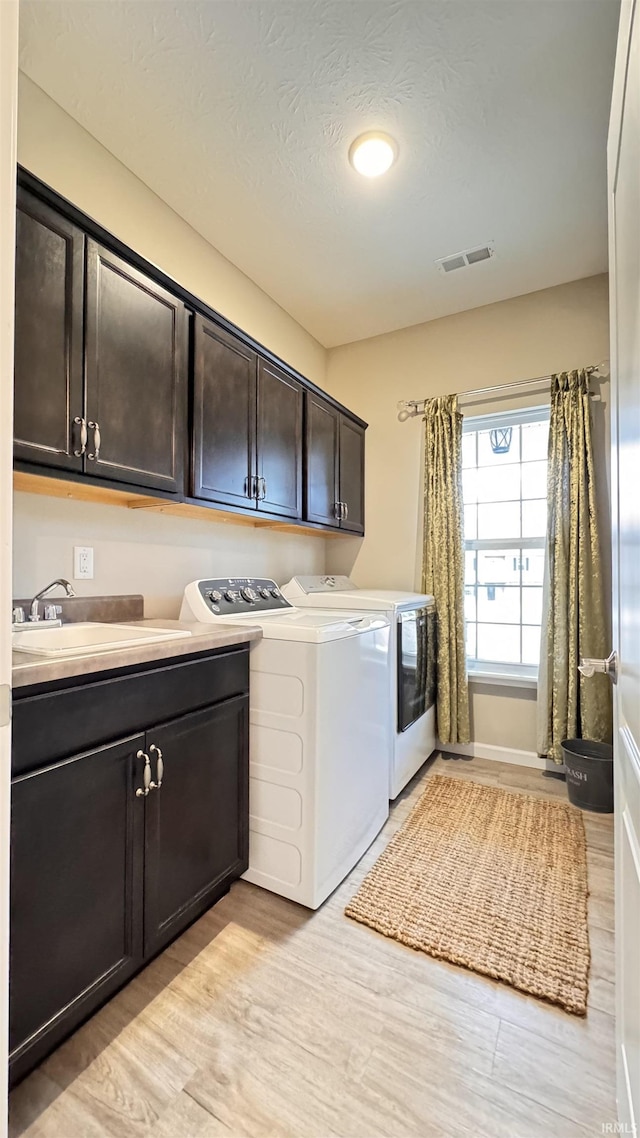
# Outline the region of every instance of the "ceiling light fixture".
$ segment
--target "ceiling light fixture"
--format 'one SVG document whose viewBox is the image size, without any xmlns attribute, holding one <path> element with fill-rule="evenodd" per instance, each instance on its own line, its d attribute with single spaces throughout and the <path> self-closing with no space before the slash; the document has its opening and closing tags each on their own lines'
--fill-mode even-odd
<svg viewBox="0 0 640 1138">
<path fill-rule="evenodd" d="M 395 140 L 387 134 L 377 131 L 372 131 L 359 136 L 354 140 L 349 149 L 349 160 L 356 171 L 362 175 L 369 178 L 377 177 L 386 172 L 396 160 L 398 155 L 398 146 Z"/>
</svg>

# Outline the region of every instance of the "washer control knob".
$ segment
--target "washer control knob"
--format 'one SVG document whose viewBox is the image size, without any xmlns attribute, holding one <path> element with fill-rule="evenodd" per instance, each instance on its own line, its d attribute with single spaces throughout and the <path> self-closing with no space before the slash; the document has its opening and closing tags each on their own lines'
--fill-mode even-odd
<svg viewBox="0 0 640 1138">
<path fill-rule="evenodd" d="M 275 598 L 281 598 L 281 593 L 279 589 L 277 588 L 272 588 L 270 591 L 272 597 Z"/>
<path fill-rule="evenodd" d="M 224 594 L 225 599 L 229 602 L 234 604 L 239 599 L 239 595 L 236 591 L 232 590 L 226 590 Z"/>
<path fill-rule="evenodd" d="M 219 603 L 222 599 L 222 593 L 218 590 L 211 590 L 206 594 L 210 600 L 215 603 Z"/>
<path fill-rule="evenodd" d="M 241 597 L 245 600 L 250 603 L 254 603 L 259 599 L 256 593 L 251 587 L 246 587 L 241 589 Z"/>
<path fill-rule="evenodd" d="M 261 587 L 259 590 L 260 596 L 264 599 L 268 599 L 270 596 L 270 591 L 269 589 L 265 587 Z"/>
</svg>

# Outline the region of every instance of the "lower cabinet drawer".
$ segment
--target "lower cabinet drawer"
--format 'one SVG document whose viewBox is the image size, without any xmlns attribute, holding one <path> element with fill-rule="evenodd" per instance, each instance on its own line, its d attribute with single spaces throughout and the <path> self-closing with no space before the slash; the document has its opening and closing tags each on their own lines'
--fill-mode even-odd
<svg viewBox="0 0 640 1138">
<path fill-rule="evenodd" d="M 246 646 L 203 658 L 158 665 L 132 673 L 91 680 L 58 690 L 14 698 L 12 736 L 12 772 L 14 776 L 145 729 L 161 720 L 172 718 L 248 692 L 249 684 L 249 652 Z"/>
</svg>

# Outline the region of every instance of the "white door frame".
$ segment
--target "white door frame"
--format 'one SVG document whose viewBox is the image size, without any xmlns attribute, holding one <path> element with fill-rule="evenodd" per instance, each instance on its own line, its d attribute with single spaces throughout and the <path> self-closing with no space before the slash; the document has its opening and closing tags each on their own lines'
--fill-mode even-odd
<svg viewBox="0 0 640 1138">
<path fill-rule="evenodd" d="M 18 0 L 0 0 L 0 215 L 2 222 L 0 229 L 0 900 L 0 1138 L 6 1134 L 7 1096 L 8 960 L 9 925 L 8 910 L 9 860 L 10 746 L 9 710 L 11 673 L 12 519 L 13 353 L 16 163 L 18 47 Z"/>
<path fill-rule="evenodd" d="M 619 679 L 614 691 L 616 930 L 616 1051 L 618 1116 L 625 1134 L 634 1135 L 640 1119 L 640 967 L 638 957 L 640 938 L 640 723 L 637 712 L 640 705 L 640 650 L 634 630 L 640 621 L 640 588 L 637 489 L 637 469 L 632 460 L 640 445 L 640 317 L 637 310 L 640 293 L 640 238 L 637 231 L 640 194 L 640 7 L 635 0 L 622 0 L 608 142 L 609 251 L 611 320 L 612 499 L 613 605 L 613 647 L 619 658 Z"/>
</svg>

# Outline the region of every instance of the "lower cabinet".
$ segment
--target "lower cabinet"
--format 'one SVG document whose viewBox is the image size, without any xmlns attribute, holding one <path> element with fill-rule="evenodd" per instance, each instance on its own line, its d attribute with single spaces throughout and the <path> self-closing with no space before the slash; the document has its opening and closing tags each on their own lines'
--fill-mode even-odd
<svg viewBox="0 0 640 1138">
<path fill-rule="evenodd" d="M 213 899 L 220 882 L 233 871 L 237 877 L 246 867 L 246 849 L 248 837 L 248 782 L 236 756 L 247 749 L 247 700 L 244 696 L 165 724 L 146 735 L 153 782 L 158 783 L 158 759 L 163 767 L 161 785 L 149 793 L 145 803 L 144 877 L 144 954 L 149 957 L 163 947 Z"/>
<path fill-rule="evenodd" d="M 20 1074 L 33 1063 L 129 977 L 140 964 L 142 955 L 142 844 L 144 807 L 133 795 L 136 754 L 145 741 L 142 734 L 13 780 L 11 838 L 10 1045 L 12 1071 Z"/>
<path fill-rule="evenodd" d="M 10 991 L 10 1079 L 15 1083 L 174 937 L 223 894 L 248 865 L 248 696 L 247 691 L 128 736 L 15 777 L 12 785 Z"/>
</svg>

